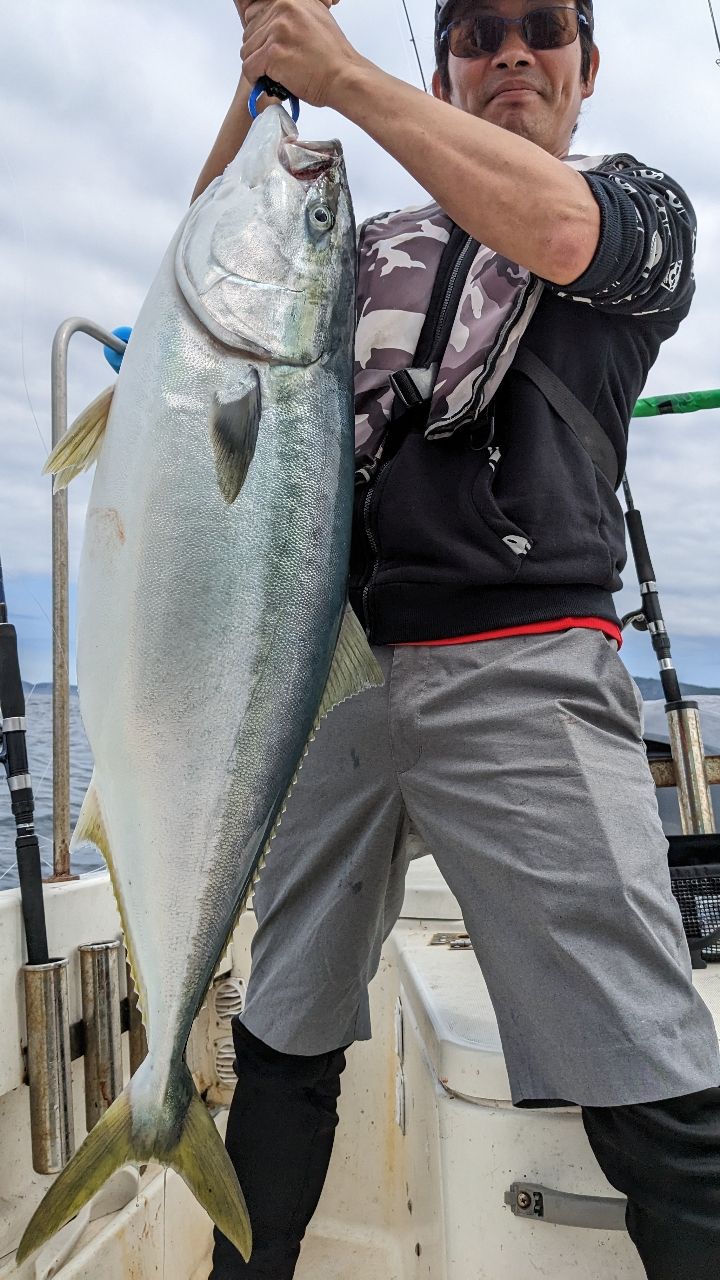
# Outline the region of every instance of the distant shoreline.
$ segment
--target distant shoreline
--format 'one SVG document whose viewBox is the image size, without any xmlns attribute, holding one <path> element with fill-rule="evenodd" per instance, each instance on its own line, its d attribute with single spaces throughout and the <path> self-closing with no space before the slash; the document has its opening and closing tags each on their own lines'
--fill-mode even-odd
<svg viewBox="0 0 720 1280">
<path fill-rule="evenodd" d="M 39 682 L 35 684 L 23 680 L 23 689 L 25 693 L 53 693 L 53 686 L 52 682 Z M 71 694 L 77 694 L 78 690 L 76 685 L 70 685 L 70 690 Z"/>
<path fill-rule="evenodd" d="M 645 701 L 659 701 L 664 700 L 663 688 L 659 679 L 644 677 L 633 677 Z M 720 688 L 713 688 L 694 685 L 680 681 L 684 695 L 689 696 L 701 695 L 714 696 L 720 695 Z M 24 692 L 53 693 L 53 682 L 40 682 L 34 685 L 28 682 L 23 681 Z M 78 690 L 76 685 L 70 685 L 70 694 L 77 694 Z"/>
</svg>

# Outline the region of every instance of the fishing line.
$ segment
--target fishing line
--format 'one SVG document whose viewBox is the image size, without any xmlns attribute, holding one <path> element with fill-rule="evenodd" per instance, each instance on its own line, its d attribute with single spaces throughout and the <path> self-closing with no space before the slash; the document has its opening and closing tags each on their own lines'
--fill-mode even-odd
<svg viewBox="0 0 720 1280">
<path fill-rule="evenodd" d="M 720 31 L 715 17 L 712 0 L 708 0 L 708 4 L 712 21 L 719 52 L 720 52 Z M 720 57 L 716 61 L 716 65 L 720 66 Z"/>
<path fill-rule="evenodd" d="M 412 23 L 407 5 L 406 0 L 401 0 L 401 2 L 405 15 L 410 33 L 411 42 L 413 46 L 424 90 L 427 94 L 428 88 Z"/>
</svg>

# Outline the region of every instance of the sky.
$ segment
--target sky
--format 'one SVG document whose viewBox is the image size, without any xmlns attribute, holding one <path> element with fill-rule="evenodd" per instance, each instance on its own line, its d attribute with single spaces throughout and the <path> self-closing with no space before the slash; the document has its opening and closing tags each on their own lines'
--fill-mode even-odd
<svg viewBox="0 0 720 1280">
<path fill-rule="evenodd" d="M 55 328 L 68 316 L 82 315 L 110 329 L 134 321 L 231 99 L 239 73 L 240 23 L 230 0 L 0 0 L 0 547 L 10 612 L 19 632 L 23 675 L 33 681 L 50 677 L 50 483 L 40 475 L 50 439 L 50 349 Z M 604 58 L 596 95 L 585 107 L 575 149 L 592 155 L 624 151 L 674 175 L 688 191 L 699 215 L 698 290 L 693 312 L 649 376 L 648 395 L 720 387 L 720 182 L 716 160 L 720 105 L 720 73 L 707 0 L 596 0 L 597 38 Z M 681 677 L 690 682 L 720 687 L 720 598 L 717 548 L 720 543 L 720 412 L 637 422 L 632 430 L 629 473 L 646 525 Z M 343 141 L 357 216 L 424 201 L 417 184 L 360 131 L 329 110 L 302 109 L 301 130 L 311 137 L 336 136 Z M 344 0 L 332 11 L 354 46 L 384 69 L 416 84 L 420 78 L 400 0 Z M 70 413 L 74 415 L 113 379 L 97 345 L 83 336 L 72 343 L 69 376 Z M 70 491 L 71 593 L 73 601 L 90 478 L 75 482 Z M 432 0 L 407 0 L 427 76 L 432 72 Z M 634 675 L 658 673 L 647 637 L 632 634 L 623 652 Z M 626 613 L 637 604 L 638 590 L 629 568 L 619 608 Z M 68 659 L 74 676 L 74 645 Z"/>
</svg>

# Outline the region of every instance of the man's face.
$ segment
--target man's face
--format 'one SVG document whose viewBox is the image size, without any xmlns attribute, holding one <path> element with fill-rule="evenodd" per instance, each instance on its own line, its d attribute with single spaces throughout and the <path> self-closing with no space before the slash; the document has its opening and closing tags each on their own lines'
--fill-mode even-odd
<svg viewBox="0 0 720 1280">
<path fill-rule="evenodd" d="M 519 26 L 508 29 L 505 42 L 497 54 L 465 59 L 449 55 L 450 94 L 443 92 L 438 72 L 432 81 L 435 95 L 470 113 L 526 138 L 559 158 L 566 156 L 583 101 L 593 94 L 600 56 L 594 51 L 591 71 L 587 84 L 581 78 L 582 47 L 579 38 L 571 45 L 548 51 L 532 50 L 525 44 Z M 478 12 L 518 19 L 533 9 L 548 7 L 548 0 L 459 0 L 449 11 L 447 21 Z"/>
</svg>

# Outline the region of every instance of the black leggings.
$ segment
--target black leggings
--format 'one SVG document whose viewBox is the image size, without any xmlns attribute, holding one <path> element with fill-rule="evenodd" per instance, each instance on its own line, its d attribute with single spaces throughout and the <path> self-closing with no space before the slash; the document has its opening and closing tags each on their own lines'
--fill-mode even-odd
<svg viewBox="0 0 720 1280">
<path fill-rule="evenodd" d="M 311 1058 L 280 1054 L 264 1045 L 236 1021 L 234 1029 L 238 1083 L 228 1122 L 227 1145 L 246 1197 L 254 1234 L 254 1250 L 249 1264 L 245 1264 L 230 1243 L 217 1232 L 211 1280 L 292 1280 L 304 1235 L 319 1200 L 333 1148 L 341 1074 L 346 1062 L 343 1050 Z M 592 1149 L 609 1182 L 629 1199 L 627 1225 L 650 1280 L 720 1280 L 720 1088 L 659 1103 L 612 1108 L 584 1108 L 583 1119 Z"/>
<path fill-rule="evenodd" d="M 226 1144 L 245 1196 L 253 1231 L 253 1252 L 247 1265 L 229 1241 L 216 1230 L 211 1280 L 234 1280 L 239 1276 L 252 1280 L 292 1280 L 302 1240 L 319 1201 L 331 1156 L 337 1122 L 337 1101 L 340 1094 L 340 1077 L 345 1065 L 344 1050 L 309 1058 L 280 1054 L 257 1039 L 236 1019 L 233 1024 L 238 1082 L 229 1114 Z"/>
</svg>

